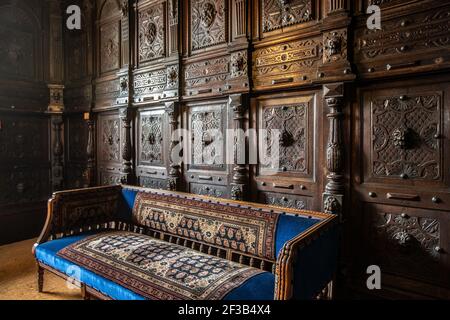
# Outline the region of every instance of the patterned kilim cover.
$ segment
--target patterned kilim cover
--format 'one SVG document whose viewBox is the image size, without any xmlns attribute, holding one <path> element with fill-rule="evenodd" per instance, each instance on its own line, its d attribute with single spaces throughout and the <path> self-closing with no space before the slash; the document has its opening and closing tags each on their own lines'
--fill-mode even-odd
<svg viewBox="0 0 450 320">
<path fill-rule="evenodd" d="M 175 299 L 190 300 L 219 300 L 223 298 L 234 289 L 240 286 L 247 280 L 263 271 L 245 266 L 223 259 L 208 255 L 174 244 L 155 239 L 145 235 L 127 232 L 109 232 L 89 237 L 69 246 L 58 252 L 59 256 L 123 286 L 149 299 L 160 300 L 171 300 Z"/>
<path fill-rule="evenodd" d="M 138 193 L 133 210 L 133 219 L 136 224 L 160 231 L 225 248 L 234 250 L 268 259 L 275 259 L 274 237 L 279 214 L 252 208 L 245 208 L 234 206 L 227 206 L 210 202 L 206 202 L 190 199 L 180 198 L 148 193 Z"/>
</svg>

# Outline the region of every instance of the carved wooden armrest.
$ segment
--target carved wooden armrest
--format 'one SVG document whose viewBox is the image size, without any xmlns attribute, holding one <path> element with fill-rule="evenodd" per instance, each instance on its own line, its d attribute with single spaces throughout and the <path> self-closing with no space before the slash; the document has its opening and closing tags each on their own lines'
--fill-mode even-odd
<svg viewBox="0 0 450 320">
<path fill-rule="evenodd" d="M 320 241 L 324 234 L 328 233 L 332 230 L 336 231 L 335 237 L 327 237 L 325 241 L 336 241 L 336 243 L 332 243 L 337 246 L 337 233 L 338 221 L 337 216 L 330 216 L 330 217 L 323 220 L 310 229 L 285 243 L 285 244 L 278 257 L 276 265 L 276 269 L 275 300 L 287 300 L 295 298 L 294 295 L 294 289 L 298 283 L 295 272 L 300 265 L 309 263 L 313 264 L 318 261 L 302 261 L 299 257 L 301 250 L 305 250 L 306 247 L 311 246 Z M 320 255 L 329 254 L 332 260 L 337 259 L 337 248 L 335 252 L 318 252 L 321 250 L 316 250 L 315 254 Z M 329 279 L 327 282 L 323 283 L 324 287 L 333 279 Z M 307 277 L 310 275 L 301 275 Z M 320 287 L 318 290 L 324 289 Z M 328 266 L 332 269 L 334 267 Z M 337 261 L 332 262 L 337 263 Z"/>
<path fill-rule="evenodd" d="M 34 247 L 49 240 L 71 235 L 77 234 L 91 230 L 97 230 L 107 227 L 108 224 L 115 221 L 117 214 L 121 193 L 121 186 L 110 186 L 106 187 L 98 187 L 85 189 L 56 192 L 48 202 L 48 206 L 47 219 L 43 230 Z"/>
</svg>

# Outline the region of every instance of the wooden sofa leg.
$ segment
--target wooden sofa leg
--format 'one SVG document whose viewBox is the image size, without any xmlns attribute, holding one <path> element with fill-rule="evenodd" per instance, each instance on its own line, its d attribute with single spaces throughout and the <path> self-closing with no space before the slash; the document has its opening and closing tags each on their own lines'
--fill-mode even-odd
<svg viewBox="0 0 450 320">
<path fill-rule="evenodd" d="M 86 286 L 83 284 L 81 284 L 81 291 L 82 299 L 85 300 L 91 300 L 91 296 L 90 295 L 87 291 Z"/>
<path fill-rule="evenodd" d="M 44 269 L 40 266 L 38 264 L 37 276 L 38 292 L 41 293 L 43 292 L 44 280 Z"/>
</svg>

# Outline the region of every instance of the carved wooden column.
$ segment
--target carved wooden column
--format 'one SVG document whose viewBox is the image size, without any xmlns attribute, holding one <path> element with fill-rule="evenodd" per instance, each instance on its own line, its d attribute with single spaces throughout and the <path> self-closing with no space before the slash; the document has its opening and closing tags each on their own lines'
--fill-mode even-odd
<svg viewBox="0 0 450 320">
<path fill-rule="evenodd" d="M 96 168 L 95 147 L 95 122 L 93 118 L 92 114 L 86 113 L 84 116 L 84 120 L 87 121 L 88 129 L 88 139 L 86 151 L 87 155 L 87 164 L 86 169 L 84 173 L 84 179 L 85 187 L 91 187 L 95 186 L 96 182 L 96 177 L 95 172 Z"/>
<path fill-rule="evenodd" d="M 132 184 L 134 181 L 133 175 L 132 156 L 132 148 L 131 133 L 132 125 L 131 127 L 132 111 L 128 108 L 121 108 L 120 111 L 120 118 L 122 122 L 123 133 L 122 156 L 122 167 L 121 171 L 123 175 L 122 180 L 121 178 L 121 183 L 126 184 Z"/>
<path fill-rule="evenodd" d="M 328 181 L 323 196 L 323 208 L 325 212 L 333 214 L 341 215 L 342 211 L 345 187 L 344 182 L 344 176 L 343 172 L 344 168 L 344 148 L 342 140 L 343 116 L 342 110 L 343 106 L 343 83 L 324 85 L 324 98 L 328 107 L 331 111 L 327 116 L 329 120 L 329 137 L 326 151 L 327 167 L 328 173 L 327 177 Z"/>
<path fill-rule="evenodd" d="M 169 120 L 170 127 L 170 131 L 171 139 L 170 137 L 169 160 L 169 172 L 168 185 L 167 189 L 171 191 L 175 191 L 179 190 L 180 186 L 181 172 L 181 163 L 177 162 L 177 159 L 174 159 L 173 154 L 174 149 L 181 143 L 180 138 L 174 135 L 174 134 L 178 128 L 179 103 L 175 102 L 167 102 L 166 105 L 166 112 L 168 116 Z"/>
<path fill-rule="evenodd" d="M 48 107 L 48 111 L 50 115 L 52 129 L 51 136 L 52 164 L 52 191 L 58 191 L 63 189 L 64 180 L 63 167 L 64 158 L 63 135 L 63 115 L 64 107 L 63 100 L 64 102 L 63 94 L 64 86 L 60 85 L 48 85 L 50 96 L 50 103 Z"/>
<path fill-rule="evenodd" d="M 242 101 L 242 97 L 241 93 L 236 95 L 231 95 L 229 99 L 229 104 L 234 113 L 235 130 L 236 134 L 235 137 L 233 154 L 234 158 L 234 164 L 230 195 L 233 200 L 244 200 L 246 192 L 248 188 L 248 171 L 245 162 L 246 157 L 245 136 L 244 132 L 245 128 L 245 118 L 246 108 Z"/>
</svg>

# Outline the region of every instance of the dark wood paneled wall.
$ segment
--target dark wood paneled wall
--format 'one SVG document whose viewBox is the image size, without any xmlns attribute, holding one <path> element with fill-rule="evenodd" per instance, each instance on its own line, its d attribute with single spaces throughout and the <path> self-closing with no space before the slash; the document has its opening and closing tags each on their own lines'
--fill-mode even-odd
<svg viewBox="0 0 450 320">
<path fill-rule="evenodd" d="M 0 243 L 10 242 L 35 236 L 41 230 L 45 217 L 46 202 L 51 191 L 61 187 L 62 179 L 62 114 L 59 107 L 62 103 L 62 96 L 58 94 L 63 83 L 62 52 L 62 22 L 59 1 L 13 1 L 1 0 L 0 5 L 0 218 Z"/>
<path fill-rule="evenodd" d="M 416 0 L 289 0 L 194 0 L 84 1 L 78 0 L 61 4 L 78 4 L 82 9 L 82 31 L 64 31 L 64 81 L 49 81 L 43 69 L 53 70 L 48 63 L 21 64 L 15 77 L 24 78 L 20 75 L 29 65 L 28 82 L 19 82 L 29 94 L 19 95 L 22 102 L 41 112 L 42 128 L 47 128 L 47 158 L 41 162 L 49 177 L 41 195 L 62 185 L 57 170 L 64 168 L 64 187 L 69 188 L 101 184 L 126 183 L 238 199 L 245 199 L 283 206 L 325 211 L 341 215 L 343 226 L 342 250 L 338 294 L 343 296 L 422 297 L 450 297 L 450 259 L 449 124 L 450 114 L 449 87 L 450 47 L 448 32 L 450 21 L 450 3 L 446 1 Z M 233 148 L 213 153 L 212 145 L 218 137 L 203 134 L 206 129 L 217 130 L 227 142 L 226 129 L 280 129 L 280 167 L 272 170 L 262 163 L 223 165 L 219 159 L 239 156 Z M 368 265 L 378 264 L 383 272 L 382 290 L 369 292 L 365 289 Z M 381 7 L 381 30 L 368 30 L 366 9 L 370 4 Z M 59 84 L 64 84 L 64 114 L 43 114 L 49 104 L 58 107 L 61 103 L 45 101 L 63 91 Z M 177 163 L 171 153 L 181 145 L 193 164 Z M 178 129 L 190 129 L 202 138 L 197 140 L 171 135 Z M 39 48 L 32 59 L 44 59 Z M 253 143 L 247 138 L 247 158 Z M 50 48 L 49 40 L 42 41 L 42 48 Z M 8 81 L 8 93 L 16 83 Z M 24 97 L 42 98 L 33 102 Z M 18 117 L 16 110 L 7 116 Z M 9 101 L 2 112 L 11 107 Z M 265 138 L 258 136 L 254 144 Z"/>
</svg>

